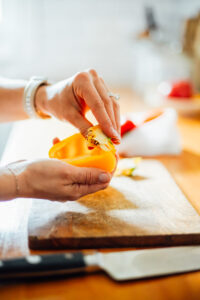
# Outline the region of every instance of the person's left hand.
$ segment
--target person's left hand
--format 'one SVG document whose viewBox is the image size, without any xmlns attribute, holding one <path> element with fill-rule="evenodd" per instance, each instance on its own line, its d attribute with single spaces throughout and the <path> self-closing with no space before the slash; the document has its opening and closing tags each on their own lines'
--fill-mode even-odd
<svg viewBox="0 0 200 300">
<path fill-rule="evenodd" d="M 86 119 L 85 114 L 89 108 L 92 112 L 106 135 L 111 138 L 114 143 L 120 143 L 120 114 L 118 102 L 112 97 L 108 96 L 108 90 L 102 78 L 100 78 L 95 70 L 90 70 L 88 71 L 80 72 L 71 78 L 64 80 L 52 85 L 45 86 L 41 86 L 36 94 L 36 109 L 37 109 L 49 115 L 52 115 L 63 121 L 68 121 L 80 130 L 80 131 L 85 137 L 89 127 L 94 126 Z"/>
</svg>

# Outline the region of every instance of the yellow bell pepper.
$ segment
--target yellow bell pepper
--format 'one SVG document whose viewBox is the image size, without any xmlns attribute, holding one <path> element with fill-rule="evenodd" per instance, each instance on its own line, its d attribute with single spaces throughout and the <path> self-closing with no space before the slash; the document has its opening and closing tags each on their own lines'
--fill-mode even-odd
<svg viewBox="0 0 200 300">
<path fill-rule="evenodd" d="M 49 157 L 59 159 L 65 162 L 75 166 L 82 167 L 93 167 L 101 169 L 106 171 L 111 172 L 115 169 L 117 160 L 115 155 L 116 151 L 114 146 L 108 137 L 107 137 L 99 130 L 99 126 L 94 126 L 89 129 L 88 134 L 88 140 L 83 137 L 80 133 L 75 134 L 55 144 L 49 151 Z M 94 147 L 92 150 L 88 149 L 88 145 L 90 149 L 90 147 Z M 98 136 L 100 136 L 100 141 L 98 141 Z"/>
</svg>

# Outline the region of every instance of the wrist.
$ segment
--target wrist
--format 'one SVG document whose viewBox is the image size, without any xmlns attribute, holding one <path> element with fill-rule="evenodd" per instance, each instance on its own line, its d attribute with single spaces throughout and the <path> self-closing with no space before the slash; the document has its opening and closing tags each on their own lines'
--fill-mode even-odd
<svg viewBox="0 0 200 300">
<path fill-rule="evenodd" d="M 48 107 L 47 90 L 47 85 L 42 85 L 40 86 L 39 86 L 35 94 L 35 99 L 34 101 L 35 105 L 35 109 L 37 113 L 42 119 L 46 119 L 50 118 L 50 113 Z"/>
<path fill-rule="evenodd" d="M 29 190 L 29 186 L 28 184 L 26 167 L 24 165 L 23 168 L 22 168 L 20 173 L 19 171 L 17 175 L 17 179 L 19 187 L 19 193 L 18 197 L 24 198 L 28 198 L 31 197 L 31 192 Z"/>
<path fill-rule="evenodd" d="M 16 184 L 14 176 L 7 167 L 4 167 L 0 169 L 0 200 L 9 200 L 13 199 L 17 197 L 16 188 Z"/>
<path fill-rule="evenodd" d="M 10 173 L 12 180 L 13 181 L 11 186 L 11 182 L 9 183 L 11 187 L 14 192 L 12 194 L 12 198 L 9 199 L 17 198 L 30 197 L 31 194 L 29 190 L 29 186 L 27 183 L 27 177 L 26 172 L 28 164 L 26 161 L 18 161 L 7 165 L 6 168 Z M 13 187 L 14 185 L 14 189 Z"/>
<path fill-rule="evenodd" d="M 31 176 L 29 176 L 29 162 L 25 161 L 21 161 L 23 162 L 14 163 L 12 168 L 14 173 L 15 174 L 18 186 L 18 197 L 23 198 L 28 198 L 32 196 L 33 194 L 31 190 L 30 179 Z"/>
<path fill-rule="evenodd" d="M 37 112 L 39 112 L 44 115 L 49 115 L 48 107 L 47 102 L 48 102 L 47 99 L 47 87 L 46 85 L 43 85 L 39 86 L 35 94 L 35 108 Z"/>
</svg>

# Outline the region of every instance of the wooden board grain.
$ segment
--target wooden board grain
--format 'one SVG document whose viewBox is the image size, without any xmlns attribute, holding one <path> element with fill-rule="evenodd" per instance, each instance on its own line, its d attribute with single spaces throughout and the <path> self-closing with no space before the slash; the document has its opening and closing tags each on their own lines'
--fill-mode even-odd
<svg viewBox="0 0 200 300">
<path fill-rule="evenodd" d="M 171 176 L 160 162 L 153 160 L 143 160 L 133 178 L 123 177 L 112 178 L 111 186 L 105 190 L 84 197 L 77 201 L 69 201 L 65 203 L 46 201 L 48 200 L 33 200 L 31 212 L 29 218 L 29 247 L 32 249 L 60 249 L 67 248 L 71 249 L 111 247 L 150 246 L 158 246 L 200 244 L 200 216 L 187 199 L 176 184 Z"/>
</svg>

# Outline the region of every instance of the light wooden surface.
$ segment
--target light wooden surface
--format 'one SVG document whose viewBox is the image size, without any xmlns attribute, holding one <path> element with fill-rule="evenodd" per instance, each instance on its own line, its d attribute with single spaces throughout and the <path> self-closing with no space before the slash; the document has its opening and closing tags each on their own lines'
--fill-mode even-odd
<svg viewBox="0 0 200 300">
<path fill-rule="evenodd" d="M 189 300 L 199 299 L 200 291 L 200 272 L 149 280 L 144 280 L 135 282 L 117 283 L 108 278 L 105 274 L 101 273 L 85 276 L 76 277 L 54 281 L 43 281 L 5 286 L 0 284 L 0 300 L 23 300 L 27 299 L 34 300 L 40 300 L 89 299 L 114 299 L 141 300 L 145 299 L 152 300 L 178 300 L 182 299 Z M 189 119 L 181 118 L 179 121 L 179 126 L 183 140 L 184 150 L 181 156 L 170 158 L 164 157 L 160 159 L 166 166 L 198 212 L 200 212 L 200 138 L 200 119 Z M 23 199 L 17 199 L 19 200 L 0 204 L 0 252 L 2 258 L 23 255 L 29 252 L 27 244 L 27 223 L 31 202 Z M 10 142 L 4 157 L 4 162 L 17 159 L 23 157 L 27 158 L 34 155 L 30 142 L 45 137 L 48 144 L 53 136 L 57 134 L 58 130 L 53 126 L 51 127 L 44 122 L 43 125 L 39 122 L 40 130 L 36 124 L 33 131 L 33 124 L 19 124 Z M 122 98 L 122 112 L 133 109 L 138 109 L 139 105 L 130 91 L 120 91 Z M 59 123 L 59 132 L 68 134 L 72 127 L 67 126 L 64 129 Z M 38 148 L 41 153 L 41 157 L 45 155 L 48 145 L 46 145 L 46 149 Z M 25 133 L 30 130 L 29 136 Z M 20 147 L 23 141 L 24 147 Z M 43 129 L 47 134 L 43 134 Z"/>
<path fill-rule="evenodd" d="M 106 248 L 145 246 L 174 246 L 183 245 L 200 244 L 200 216 L 190 203 L 174 181 L 172 177 L 160 162 L 153 160 L 143 160 L 138 167 L 133 178 L 122 176 L 113 178 L 109 187 L 105 190 L 92 194 L 83 197 L 77 201 L 70 201 L 63 203 L 40 200 L 36 199 L 32 201 L 32 206 L 29 217 L 29 245 L 31 249 L 38 250 L 61 249 Z"/>
</svg>

